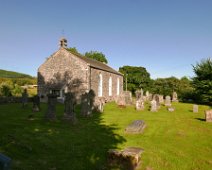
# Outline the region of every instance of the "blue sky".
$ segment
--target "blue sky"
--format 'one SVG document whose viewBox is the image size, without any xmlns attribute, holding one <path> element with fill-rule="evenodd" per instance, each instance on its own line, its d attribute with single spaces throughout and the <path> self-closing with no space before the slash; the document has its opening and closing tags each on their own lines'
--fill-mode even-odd
<svg viewBox="0 0 212 170">
<path fill-rule="evenodd" d="M 150 74 L 152 78 L 174 76 L 179 78 L 183 76 L 193 77 L 192 65 L 194 65 L 202 59 L 212 57 L 212 0 L 88 0 L 4 0 L 0 0 L 0 69 L 12 70 L 25 73 L 36 76 L 38 67 L 53 53 L 58 50 L 58 41 L 63 34 L 68 40 L 68 46 L 77 48 L 79 52 L 84 53 L 91 50 L 95 50 L 103 52 L 109 61 L 109 65 L 116 69 L 125 65 L 138 66 L 145 67 Z"/>
</svg>

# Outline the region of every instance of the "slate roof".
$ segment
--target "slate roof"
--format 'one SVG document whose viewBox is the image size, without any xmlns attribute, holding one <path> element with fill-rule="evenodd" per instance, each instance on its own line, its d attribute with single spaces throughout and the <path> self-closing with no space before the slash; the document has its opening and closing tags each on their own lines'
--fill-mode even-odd
<svg viewBox="0 0 212 170">
<path fill-rule="evenodd" d="M 76 56 L 82 60 L 90 65 L 90 67 L 99 69 L 100 70 L 106 71 L 112 73 L 117 74 L 122 76 L 124 75 L 119 72 L 115 70 L 106 64 L 103 63 L 93 59 L 83 56 L 79 55 L 80 54 L 76 54 L 74 53 L 69 51 L 70 53 Z"/>
</svg>

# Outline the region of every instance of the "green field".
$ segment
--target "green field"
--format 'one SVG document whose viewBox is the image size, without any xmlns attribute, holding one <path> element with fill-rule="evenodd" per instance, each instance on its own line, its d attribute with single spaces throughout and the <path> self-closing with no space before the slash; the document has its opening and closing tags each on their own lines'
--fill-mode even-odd
<svg viewBox="0 0 212 170">
<path fill-rule="evenodd" d="M 42 105 L 42 111 L 35 114 L 34 119 L 30 120 L 27 118 L 31 113 L 31 105 L 24 109 L 21 108 L 21 104 L 16 104 L 0 105 L 0 152 L 7 155 L 12 158 L 12 170 L 95 170 L 107 169 L 106 158 L 108 149 L 116 148 L 121 149 L 130 146 L 142 147 L 145 151 L 142 156 L 142 164 L 139 170 L 145 170 L 149 169 L 156 170 L 210 170 L 212 166 L 212 123 L 204 122 L 204 110 L 209 109 L 208 106 L 199 105 L 199 113 L 192 113 L 192 104 L 188 104 L 178 103 L 174 104 L 175 112 L 168 112 L 164 106 L 157 112 L 149 112 L 147 106 L 145 111 L 136 111 L 134 107 L 118 108 L 114 103 L 106 104 L 104 113 L 94 113 L 92 118 L 84 118 L 79 115 L 79 108 L 76 109 L 78 121 L 77 125 L 72 125 L 62 120 L 63 110 L 63 106 L 58 104 L 57 111 L 57 121 L 51 122 L 47 122 L 43 119 L 46 108 L 45 104 Z M 145 120 L 147 126 L 142 134 L 136 135 L 125 134 L 124 130 L 128 124 L 137 119 Z"/>
</svg>

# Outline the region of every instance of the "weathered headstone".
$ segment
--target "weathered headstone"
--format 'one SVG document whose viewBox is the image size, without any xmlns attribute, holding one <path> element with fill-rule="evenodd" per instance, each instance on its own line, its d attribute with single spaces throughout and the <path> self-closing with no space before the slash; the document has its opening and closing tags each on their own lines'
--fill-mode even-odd
<svg viewBox="0 0 212 170">
<path fill-rule="evenodd" d="M 157 112 L 157 104 L 156 100 L 153 99 L 151 102 L 151 112 Z"/>
<path fill-rule="evenodd" d="M 135 94 L 136 96 L 136 100 L 139 100 L 141 97 L 141 91 L 140 90 L 136 90 Z"/>
<path fill-rule="evenodd" d="M 129 147 L 121 151 L 116 150 L 112 149 L 108 151 L 108 159 L 109 165 L 112 165 L 117 166 L 121 169 L 131 170 L 135 170 L 138 166 L 140 164 L 141 158 L 141 154 L 145 151 L 141 148 L 135 147 Z"/>
<path fill-rule="evenodd" d="M 10 170 L 11 164 L 11 158 L 8 157 L 0 153 L 0 170 Z"/>
<path fill-rule="evenodd" d="M 159 95 L 157 94 L 155 95 L 154 95 L 153 99 L 155 100 L 157 105 L 157 109 L 160 108 L 160 102 Z"/>
<path fill-rule="evenodd" d="M 212 109 L 210 110 L 205 111 L 205 118 L 206 122 L 212 122 Z"/>
<path fill-rule="evenodd" d="M 149 91 L 146 91 L 145 96 L 146 96 L 146 100 L 149 100 Z"/>
<path fill-rule="evenodd" d="M 102 98 L 98 98 L 98 108 L 97 108 L 100 113 L 103 113 L 104 111 L 105 98 L 101 97 Z"/>
<path fill-rule="evenodd" d="M 65 107 L 64 112 L 64 118 L 65 120 L 69 120 L 73 122 L 74 123 L 76 122 L 76 118 L 74 109 L 75 101 L 75 97 L 73 93 L 69 92 L 65 93 L 65 98 L 64 103 Z"/>
<path fill-rule="evenodd" d="M 123 94 L 122 92 L 118 97 L 116 102 L 118 106 L 122 107 L 126 107 L 125 96 L 124 92 Z"/>
<path fill-rule="evenodd" d="M 162 104 L 164 103 L 164 100 L 163 95 L 159 95 L 159 103 Z"/>
<path fill-rule="evenodd" d="M 132 93 L 130 91 L 126 91 L 124 92 L 125 96 L 125 101 L 127 105 L 131 105 L 132 103 Z"/>
<path fill-rule="evenodd" d="M 178 97 L 176 92 L 173 92 L 172 97 L 172 102 L 178 102 Z"/>
<path fill-rule="evenodd" d="M 37 112 L 40 111 L 40 97 L 37 95 L 36 94 L 33 98 L 33 109 L 32 107 L 33 112 Z"/>
<path fill-rule="evenodd" d="M 24 92 L 22 94 L 22 106 L 23 108 L 27 105 L 28 101 L 28 96 L 27 89 L 24 89 Z"/>
<path fill-rule="evenodd" d="M 136 120 L 134 121 L 130 124 L 129 124 L 125 130 L 126 133 L 130 133 L 135 134 L 142 133 L 144 128 L 146 127 L 146 125 L 144 121 L 142 120 Z"/>
<path fill-rule="evenodd" d="M 54 94 L 49 94 L 47 95 L 48 97 L 48 102 L 47 111 L 45 117 L 46 119 L 51 120 L 55 120 L 56 118 L 56 109 L 57 99 L 58 95 Z"/>
<path fill-rule="evenodd" d="M 144 108 L 144 102 L 141 98 L 140 100 L 137 100 L 136 103 L 136 110 L 143 110 Z"/>
<path fill-rule="evenodd" d="M 170 96 L 166 96 L 165 99 L 165 106 L 171 106 L 171 100 Z"/>
<path fill-rule="evenodd" d="M 198 105 L 194 104 L 193 107 L 193 111 L 194 113 L 198 113 Z"/>
</svg>

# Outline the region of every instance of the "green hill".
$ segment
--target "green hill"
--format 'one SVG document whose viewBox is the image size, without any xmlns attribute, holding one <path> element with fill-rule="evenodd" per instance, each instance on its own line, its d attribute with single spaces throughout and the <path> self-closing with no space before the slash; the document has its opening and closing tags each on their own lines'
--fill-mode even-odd
<svg viewBox="0 0 212 170">
<path fill-rule="evenodd" d="M 12 71 L 9 71 L 0 69 L 0 78 L 34 78 L 32 76 L 25 74 Z"/>
</svg>

